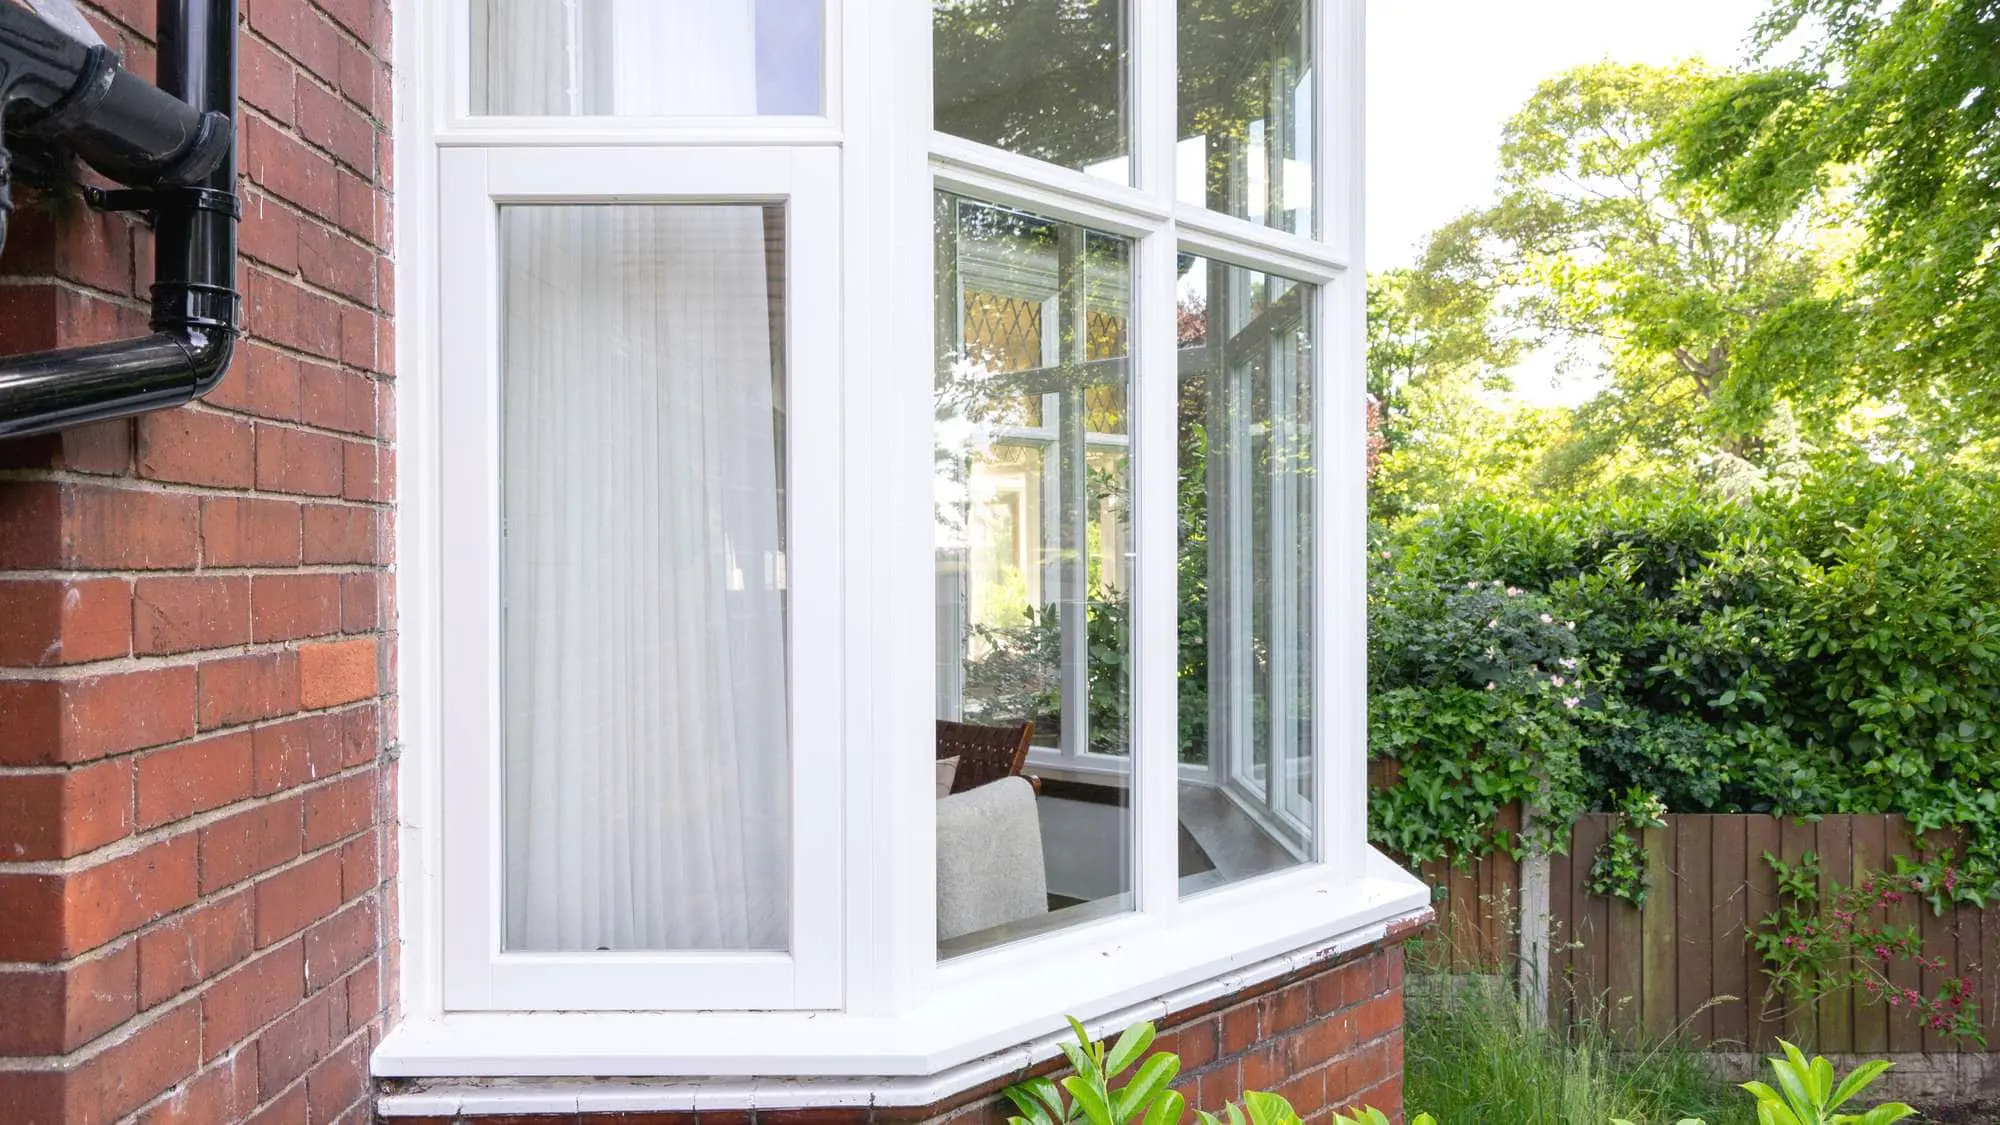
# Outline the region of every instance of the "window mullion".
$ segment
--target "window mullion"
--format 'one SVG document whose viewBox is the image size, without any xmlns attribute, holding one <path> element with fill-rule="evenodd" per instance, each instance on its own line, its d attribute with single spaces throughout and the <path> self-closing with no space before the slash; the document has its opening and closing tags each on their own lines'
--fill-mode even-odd
<svg viewBox="0 0 2000 1125">
<path fill-rule="evenodd" d="M 1180 645 L 1178 622 L 1178 378 L 1175 304 L 1177 246 L 1169 224 L 1139 243 L 1133 322 L 1134 378 L 1130 384 L 1133 481 L 1133 633 L 1130 648 L 1134 661 L 1132 731 L 1139 910 L 1156 915 L 1173 910 L 1179 898 L 1178 810 L 1180 733 L 1177 680 Z"/>
</svg>

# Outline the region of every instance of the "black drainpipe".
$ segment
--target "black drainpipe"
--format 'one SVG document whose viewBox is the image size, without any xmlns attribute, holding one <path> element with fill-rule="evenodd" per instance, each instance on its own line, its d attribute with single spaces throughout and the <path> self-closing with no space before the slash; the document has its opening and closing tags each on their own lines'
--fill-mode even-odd
<svg viewBox="0 0 2000 1125">
<path fill-rule="evenodd" d="M 30 435 L 184 404 L 213 390 L 227 371 L 240 325 L 235 285 L 237 202 L 235 153 L 237 0 L 158 0 L 158 90 L 122 69 L 112 51 L 76 42 L 8 0 L 0 0 L 0 108 L 9 129 L 65 147 L 99 171 L 133 190 L 85 189 L 86 200 L 99 209 L 151 211 L 155 233 L 150 336 L 0 359 L 0 438 Z M 0 240 L 4 240 L 6 154 L 0 147 Z"/>
</svg>

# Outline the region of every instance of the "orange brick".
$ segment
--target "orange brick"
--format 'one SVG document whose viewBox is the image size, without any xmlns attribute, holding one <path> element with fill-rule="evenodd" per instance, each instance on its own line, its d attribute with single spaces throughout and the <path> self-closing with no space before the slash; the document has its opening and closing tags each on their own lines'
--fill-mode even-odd
<svg viewBox="0 0 2000 1125">
<path fill-rule="evenodd" d="M 302 836 L 302 800 L 296 796 L 239 812 L 202 828 L 199 834 L 199 888 L 205 895 L 284 864 L 299 855 Z"/>
<path fill-rule="evenodd" d="M 286 641 L 340 632 L 342 615 L 342 576 L 337 574 L 262 574 L 251 579 L 252 635 L 257 642 Z"/>
<path fill-rule="evenodd" d="M 300 504 L 291 501 L 259 499 L 212 498 L 204 501 L 201 514 L 203 560 L 211 566 L 296 566 L 300 560 L 301 540 Z"/>
<path fill-rule="evenodd" d="M 309 709 L 330 707 L 371 697 L 377 693 L 377 641 L 372 636 L 355 640 L 304 646 L 299 651 L 300 705 Z"/>
</svg>

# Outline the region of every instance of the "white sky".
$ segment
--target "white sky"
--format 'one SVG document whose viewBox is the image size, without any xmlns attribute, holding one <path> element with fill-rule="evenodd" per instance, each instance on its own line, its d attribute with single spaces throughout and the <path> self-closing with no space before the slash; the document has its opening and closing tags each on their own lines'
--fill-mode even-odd
<svg viewBox="0 0 2000 1125">
<path fill-rule="evenodd" d="M 1739 61 L 1740 46 L 1765 0 L 1374 0 L 1368 5 L 1367 256 L 1371 271 L 1410 264 L 1424 235 L 1453 216 L 1490 199 L 1501 128 L 1544 78 L 1572 66 L 1608 58 L 1622 62 L 1666 63 L 1698 54 L 1719 65 Z"/>
</svg>

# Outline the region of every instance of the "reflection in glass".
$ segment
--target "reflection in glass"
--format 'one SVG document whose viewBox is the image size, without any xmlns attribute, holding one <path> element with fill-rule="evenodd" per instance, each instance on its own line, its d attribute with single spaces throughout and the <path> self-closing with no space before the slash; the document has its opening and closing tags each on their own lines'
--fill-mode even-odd
<svg viewBox="0 0 2000 1125">
<path fill-rule="evenodd" d="M 472 0 L 470 7 L 471 112 L 480 115 L 565 116 L 688 116 L 809 115 L 821 112 L 823 0 L 702 0 L 672 4 L 663 0 Z"/>
<path fill-rule="evenodd" d="M 1314 179 L 1312 17 L 1311 0 L 1180 0 L 1178 7 L 1179 144 L 1176 149 L 1178 200 L 1283 231 L 1307 235 L 1314 233 L 1312 201 Z"/>
<path fill-rule="evenodd" d="M 1221 262 L 1184 255 L 1178 289 L 1180 337 L 1180 702 L 1182 762 L 1202 769 L 1184 780 L 1181 796 L 1182 884 L 1184 894 L 1302 862 L 1311 857 L 1314 728 L 1313 633 L 1315 578 L 1311 286 Z"/>
<path fill-rule="evenodd" d="M 1003 733 L 1031 723 L 1040 793 L 1018 778 L 964 787 L 939 799 L 939 938 L 945 957 L 1130 907 L 1132 827 L 1129 794 L 1130 449 L 1126 423 L 1133 248 L 1128 240 L 973 200 L 938 196 L 938 337 L 935 520 L 940 720 Z"/>
<path fill-rule="evenodd" d="M 517 951 L 782 950 L 790 947 L 791 841 L 784 492 L 784 209 L 744 205 L 509 205 L 501 208 L 501 755 L 504 947 Z"/>
<path fill-rule="evenodd" d="M 936 130 L 1124 183 L 1130 183 L 1128 0 L 933 0 L 934 100 Z"/>
</svg>

